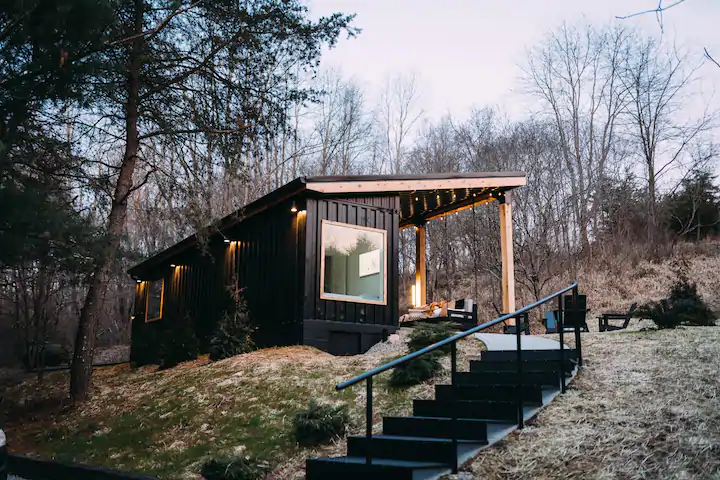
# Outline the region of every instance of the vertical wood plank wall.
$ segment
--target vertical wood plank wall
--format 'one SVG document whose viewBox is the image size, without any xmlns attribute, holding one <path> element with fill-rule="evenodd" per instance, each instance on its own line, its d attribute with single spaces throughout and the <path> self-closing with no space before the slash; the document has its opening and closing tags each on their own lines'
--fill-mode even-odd
<svg viewBox="0 0 720 480">
<path fill-rule="evenodd" d="M 162 319 L 156 322 L 144 323 L 144 313 L 147 290 L 145 282 L 136 288 L 135 317 L 133 328 L 133 343 L 147 331 L 163 334 L 176 323 L 187 317 L 193 321 L 203 350 L 207 350 L 209 341 L 219 318 L 233 307 L 235 287 L 245 288 L 244 294 L 257 328 L 254 339 L 258 346 L 301 344 L 306 340 L 306 321 L 319 321 L 339 325 L 354 325 L 363 332 L 357 347 L 338 349 L 339 353 L 356 353 L 367 348 L 380 339 L 382 333 L 395 330 L 398 319 L 398 280 L 399 196 L 386 197 L 322 198 L 295 199 L 300 212 L 290 212 L 291 201 L 279 204 L 218 234 L 214 234 L 205 244 L 182 253 L 144 273 L 142 280 L 165 279 L 165 288 Z M 322 219 L 387 230 L 387 305 L 376 305 L 320 299 L 321 223 Z M 329 329 L 324 345 L 315 345 L 333 352 Z M 178 266 L 171 269 L 170 262 Z M 226 237 L 231 243 L 224 243 Z"/>
<path fill-rule="evenodd" d="M 173 323 L 181 321 L 187 316 L 193 322 L 203 350 L 207 350 L 209 340 L 219 319 L 225 311 L 232 311 L 235 299 L 235 287 L 247 287 L 244 293 L 257 328 L 254 338 L 259 346 L 296 344 L 301 342 L 301 322 L 298 297 L 302 297 L 299 284 L 297 215 L 290 211 L 290 206 L 283 203 L 222 233 L 232 242 L 226 244 L 222 236 L 217 235 L 210 239 L 203 248 L 194 248 L 175 257 L 171 262 L 178 266 L 173 268 L 166 264 L 145 273 L 143 280 L 165 279 L 165 286 L 162 317 L 160 321 L 145 323 L 144 313 L 148 282 L 137 283 L 133 325 L 133 342 L 147 330 L 160 330 L 171 328 Z"/>
<path fill-rule="evenodd" d="M 328 320 L 333 321 L 396 326 L 398 319 L 398 305 L 397 300 L 398 278 L 397 262 L 398 258 L 399 217 L 397 213 L 399 206 L 399 197 L 369 197 L 367 198 L 336 200 L 332 199 L 308 199 L 307 208 L 306 248 L 305 285 L 305 302 L 303 313 L 304 319 Z M 322 254 L 321 223 L 323 219 L 356 225 L 387 230 L 387 261 L 388 265 L 387 292 L 387 305 L 376 305 L 339 301 L 320 299 L 320 259 Z"/>
</svg>

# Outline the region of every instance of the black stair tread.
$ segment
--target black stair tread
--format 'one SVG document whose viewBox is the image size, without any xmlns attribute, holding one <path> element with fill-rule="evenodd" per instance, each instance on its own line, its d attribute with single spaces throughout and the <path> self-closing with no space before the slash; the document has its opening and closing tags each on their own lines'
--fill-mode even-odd
<svg viewBox="0 0 720 480">
<path fill-rule="evenodd" d="M 393 440 L 407 442 L 411 442 L 415 441 L 420 442 L 428 442 L 446 444 L 452 444 L 452 439 L 437 437 L 425 437 L 409 436 L 389 435 L 379 434 L 371 436 L 371 440 Z M 484 444 L 484 442 L 476 440 L 458 439 L 457 444 Z M 362 439 L 367 440 L 367 436 L 351 436 L 348 438 Z"/>
<path fill-rule="evenodd" d="M 441 421 L 445 420 L 449 421 L 454 420 L 450 417 L 432 417 L 413 415 L 409 415 L 405 416 L 386 416 L 382 418 L 400 418 L 424 419 L 428 420 Z M 485 423 L 485 421 L 474 418 L 465 418 L 457 417 L 457 420 L 462 420 L 468 422 L 477 422 L 480 424 Z M 493 420 L 493 422 L 497 422 L 497 420 Z"/>
<path fill-rule="evenodd" d="M 549 350 L 523 350 L 522 351 L 523 360 L 560 360 L 561 352 L 559 349 Z M 513 349 L 514 350 L 486 350 L 481 352 L 480 357 L 483 359 L 505 361 L 516 361 L 517 357 L 517 351 Z M 564 359 L 577 360 L 578 355 L 574 350 L 564 349 Z"/>
<path fill-rule="evenodd" d="M 496 401 L 517 402 L 518 393 L 521 393 L 523 402 L 526 403 L 543 404 L 542 399 L 543 390 L 538 386 L 524 386 L 523 391 L 519 390 L 517 385 L 508 385 L 508 390 L 496 389 L 490 389 L 485 385 L 459 384 L 454 387 L 451 385 L 435 385 L 435 400 L 451 401 L 455 395 L 458 400 L 480 401 L 485 400 Z"/>
<path fill-rule="evenodd" d="M 448 467 L 448 464 L 436 462 L 425 462 L 378 457 L 372 457 L 372 464 L 379 465 L 401 467 L 416 469 L 432 469 Z M 366 464 L 366 457 L 352 456 L 346 456 L 344 457 L 317 457 L 310 460 L 315 461 L 319 461 L 336 463 L 359 464 Z"/>
<path fill-rule="evenodd" d="M 480 357 L 470 359 L 470 363 L 482 363 L 483 365 L 494 366 L 502 365 L 503 366 L 517 366 L 517 360 L 505 360 L 483 359 Z M 522 365 L 534 365 L 538 367 L 556 366 L 559 367 L 559 359 L 522 359 Z M 573 367 L 577 364 L 573 359 L 565 358 L 565 367 Z"/>
<path fill-rule="evenodd" d="M 477 422 L 480 424 L 486 424 L 491 423 L 495 424 L 500 423 L 512 423 L 502 419 L 484 418 L 457 417 L 456 419 L 460 421 L 466 422 L 468 421 Z M 424 419 L 428 420 L 451 421 L 453 420 L 452 417 L 447 417 L 441 416 L 435 417 L 419 415 L 413 415 L 415 414 L 403 417 L 396 417 L 399 418 L 410 418 L 423 420 Z M 384 417 L 387 418 L 392 418 L 390 417 Z M 473 441 L 469 441 L 472 443 Z"/>
<path fill-rule="evenodd" d="M 492 407 L 516 407 L 518 402 L 515 400 L 497 400 L 475 399 L 464 399 L 449 400 L 444 399 L 440 400 L 436 399 L 416 399 L 412 402 L 424 403 L 431 402 L 446 404 L 451 404 L 455 403 L 457 404 L 472 405 Z"/>
<path fill-rule="evenodd" d="M 505 375 L 509 375 L 516 374 L 518 371 L 510 370 L 485 370 L 480 372 L 466 371 L 456 372 L 459 373 L 469 373 L 488 374 Z M 523 368 L 522 371 L 523 374 L 530 373 L 536 374 L 557 373 L 550 371 L 546 370 L 529 368 L 530 369 Z M 572 372 L 566 371 L 566 375 L 568 375 Z"/>
<path fill-rule="evenodd" d="M 520 384 L 487 383 L 483 383 L 481 388 L 502 390 L 511 389 L 515 389 L 520 388 Z M 529 382 L 524 382 L 522 388 L 535 388 L 540 389 L 546 386 L 537 383 Z M 478 387 L 477 385 L 461 384 L 456 385 L 458 388 L 465 387 Z M 436 384 L 436 386 L 441 386 L 450 388 L 453 385 L 449 384 Z M 484 372 L 457 372 L 458 374 L 469 373 L 474 373 L 472 374 L 481 373 L 486 373 Z"/>
</svg>

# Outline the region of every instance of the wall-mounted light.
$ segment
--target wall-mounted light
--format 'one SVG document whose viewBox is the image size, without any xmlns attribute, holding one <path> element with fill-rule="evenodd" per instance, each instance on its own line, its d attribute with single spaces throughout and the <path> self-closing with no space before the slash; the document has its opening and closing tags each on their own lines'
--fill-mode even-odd
<svg viewBox="0 0 720 480">
<path fill-rule="evenodd" d="M 140 284 L 141 282 L 142 284 L 142 280 L 138 279 L 136 279 L 136 283 Z"/>
<path fill-rule="evenodd" d="M 290 209 L 291 212 L 294 213 L 298 212 L 298 209 L 295 202 L 294 200 Z"/>
<path fill-rule="evenodd" d="M 176 268 L 176 265 L 174 264 L 170 264 L 171 269 L 172 268 Z"/>
</svg>

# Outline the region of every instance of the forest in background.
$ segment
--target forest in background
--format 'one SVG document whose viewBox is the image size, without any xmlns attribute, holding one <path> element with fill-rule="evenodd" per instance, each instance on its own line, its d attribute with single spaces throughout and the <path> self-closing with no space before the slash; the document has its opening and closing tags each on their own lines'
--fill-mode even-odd
<svg viewBox="0 0 720 480">
<path fill-rule="evenodd" d="M 576 277 L 581 267 L 664 259 L 681 242 L 717 237 L 720 232 L 720 190 L 716 179 L 718 113 L 701 107 L 708 104 L 698 87 L 704 68 L 718 68 L 696 52 L 687 52 L 646 37 L 621 23 L 604 26 L 561 24 L 529 50 L 517 89 L 539 106 L 524 119 L 509 119 L 494 106 L 475 106 L 465 118 L 424 118 L 416 78 L 401 72 L 389 77 L 382 92 L 367 92 L 350 77 L 318 67 L 323 50 L 348 36 L 362 35 L 349 14 L 311 20 L 301 2 L 273 0 L 163 1 L 36 0 L 0 6 L 0 212 L 0 323 L 14 332 L 7 360 L 44 355 L 36 346 L 59 342 L 74 351 L 73 398 L 82 400 L 87 392 L 94 346 L 128 343 L 133 282 L 125 272 L 133 264 L 198 231 L 209 232 L 218 219 L 299 176 L 480 171 L 524 171 L 529 183 L 513 195 L 516 274 L 520 304 L 536 299 Z M 491 316 L 500 294 L 499 215 L 492 202 L 428 224 L 428 295 L 430 299 L 483 298 L 481 316 Z M 401 300 L 409 302 L 410 281 L 414 276 L 414 233 L 407 229 L 401 237 Z"/>
</svg>

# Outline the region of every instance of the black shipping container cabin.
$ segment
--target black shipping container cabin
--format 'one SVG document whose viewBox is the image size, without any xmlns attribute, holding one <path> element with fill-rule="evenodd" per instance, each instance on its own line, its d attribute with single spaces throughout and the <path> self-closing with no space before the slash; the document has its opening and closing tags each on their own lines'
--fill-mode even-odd
<svg viewBox="0 0 720 480">
<path fill-rule="evenodd" d="M 500 202 L 501 240 L 503 267 L 503 307 L 505 312 L 514 311 L 514 289 L 510 190 L 525 184 L 525 174 L 516 172 L 483 172 L 414 175 L 329 177 L 301 177 L 279 188 L 225 218 L 203 235 L 193 235 L 133 267 L 129 272 L 137 282 L 133 320 L 133 356 L 143 347 L 158 350 L 166 332 L 179 322 L 192 325 L 204 351 L 219 318 L 234 307 L 237 291 L 241 288 L 257 330 L 253 339 L 258 346 L 305 344 L 339 355 L 361 353 L 397 329 L 399 296 L 411 293 L 398 291 L 398 234 L 401 229 L 414 226 L 417 233 L 417 267 L 414 304 L 426 304 L 425 227 L 426 222 L 475 205 L 496 200 Z"/>
</svg>

